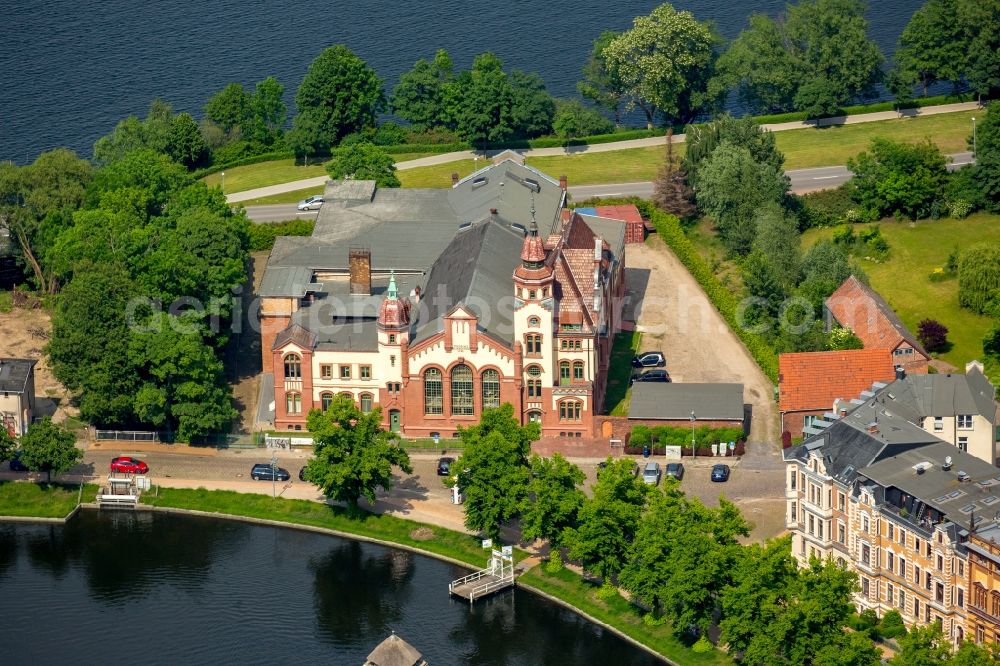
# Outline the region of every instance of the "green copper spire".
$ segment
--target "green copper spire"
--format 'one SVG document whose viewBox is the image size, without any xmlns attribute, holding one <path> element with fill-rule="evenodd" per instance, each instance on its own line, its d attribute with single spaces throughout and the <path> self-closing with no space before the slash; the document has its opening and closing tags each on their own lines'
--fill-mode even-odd
<svg viewBox="0 0 1000 666">
<path fill-rule="evenodd" d="M 394 270 L 391 273 L 390 280 L 387 291 L 387 296 L 389 299 L 396 300 L 398 299 L 397 287 L 395 279 Z"/>
</svg>

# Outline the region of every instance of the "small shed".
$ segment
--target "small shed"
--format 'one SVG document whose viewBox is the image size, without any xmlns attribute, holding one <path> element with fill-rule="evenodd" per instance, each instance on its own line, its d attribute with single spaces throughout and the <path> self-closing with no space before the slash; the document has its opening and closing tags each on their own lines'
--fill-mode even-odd
<svg viewBox="0 0 1000 666">
<path fill-rule="evenodd" d="M 418 650 L 394 633 L 392 633 L 368 655 L 367 660 L 363 666 L 428 666 Z"/>
<path fill-rule="evenodd" d="M 693 417 L 696 424 L 714 427 L 741 427 L 748 432 L 749 424 L 744 399 L 744 385 L 739 383 L 674 383 L 636 382 L 632 388 L 628 417 L 631 424 L 645 423 L 651 425 L 690 425 Z"/>
</svg>

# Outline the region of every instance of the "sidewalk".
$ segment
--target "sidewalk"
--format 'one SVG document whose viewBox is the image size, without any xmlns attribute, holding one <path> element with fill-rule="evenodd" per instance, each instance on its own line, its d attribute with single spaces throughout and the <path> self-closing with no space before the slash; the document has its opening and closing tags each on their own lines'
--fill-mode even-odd
<svg viewBox="0 0 1000 666">
<path fill-rule="evenodd" d="M 829 118 L 812 121 L 797 121 L 762 125 L 768 131 L 782 131 L 872 122 L 979 109 L 978 102 L 966 102 L 897 111 L 888 111 Z M 591 145 L 518 150 L 524 157 L 539 157 L 606 152 L 666 145 L 666 136 Z M 326 175 L 238 192 L 226 195 L 227 203 L 234 203 L 281 194 L 302 189 L 323 187 L 328 179 Z M 472 151 L 457 151 L 396 163 L 397 170 L 404 170 L 472 159 L 483 156 Z M 673 135 L 673 143 L 681 143 L 686 139 L 684 134 Z M 500 149 L 486 152 L 487 158 L 502 152 Z"/>
</svg>

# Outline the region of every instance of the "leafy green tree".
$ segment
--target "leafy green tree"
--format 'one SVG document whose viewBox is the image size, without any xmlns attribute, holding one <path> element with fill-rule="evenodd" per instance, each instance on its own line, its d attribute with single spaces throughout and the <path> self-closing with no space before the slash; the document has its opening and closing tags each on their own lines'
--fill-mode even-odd
<svg viewBox="0 0 1000 666">
<path fill-rule="evenodd" d="M 741 274 L 747 294 L 756 300 L 746 308 L 744 315 L 744 325 L 752 327 L 770 324 L 778 314 L 782 304 L 788 294 L 775 267 L 760 250 L 754 250 L 743 259 L 741 266 Z"/>
<path fill-rule="evenodd" d="M 845 250 L 828 239 L 823 239 L 814 244 L 806 253 L 802 260 L 803 278 L 798 287 L 798 293 L 811 303 L 816 313 L 821 312 L 824 300 L 828 297 L 852 274 L 863 281 L 867 281 L 863 273 L 856 266 L 852 266 L 848 255 Z"/>
<path fill-rule="evenodd" d="M 172 119 L 169 137 L 166 149 L 169 156 L 190 169 L 203 164 L 207 161 L 209 154 L 209 149 L 202 135 L 198 124 L 189 113 L 179 113 Z"/>
<path fill-rule="evenodd" d="M 829 331 L 827 344 L 828 350 L 856 350 L 864 348 L 863 341 L 849 329 L 837 327 Z"/>
<path fill-rule="evenodd" d="M 914 218 L 927 216 L 934 201 L 942 195 L 947 179 L 946 161 L 939 148 L 929 140 L 915 144 L 898 143 L 884 138 L 874 138 L 868 150 L 848 160 L 848 168 L 853 172 L 852 187 L 852 196 L 857 202 L 881 216 L 894 215 Z"/>
<path fill-rule="evenodd" d="M 710 83 L 710 89 L 718 95 L 735 88 L 742 105 L 759 113 L 775 113 L 791 110 L 794 106 L 794 97 L 802 77 L 783 30 L 783 25 L 762 14 L 752 14 L 748 25 L 720 56 L 717 65 L 717 73 Z"/>
<path fill-rule="evenodd" d="M 585 480 L 585 475 L 577 466 L 569 462 L 557 452 L 550 459 L 534 455 L 530 459 L 532 477 L 528 485 L 528 498 L 523 509 L 521 524 L 522 537 L 526 540 L 548 539 L 554 549 L 561 545 L 564 531 L 574 526 L 585 497 L 579 487 Z"/>
<path fill-rule="evenodd" d="M 749 117 L 735 118 L 727 113 L 720 116 L 712 122 L 689 127 L 685 140 L 686 150 L 682 165 L 691 186 L 697 188 L 700 167 L 722 142 L 726 142 L 747 150 L 755 161 L 778 173 L 783 171 L 784 157 L 777 147 L 774 134 L 764 129 Z"/>
<path fill-rule="evenodd" d="M 737 256 L 747 254 L 750 250 L 756 233 L 755 212 L 766 204 L 781 201 L 788 191 L 789 181 L 785 174 L 769 165 L 758 163 L 748 149 L 724 140 L 698 168 L 696 197 L 699 208 L 712 218 L 721 240 L 730 253 Z"/>
<path fill-rule="evenodd" d="M 503 525 L 517 516 L 523 508 L 527 494 L 530 473 L 528 459 L 531 443 L 540 437 L 539 425 L 533 422 L 523 426 L 514 418 L 513 406 L 505 402 L 500 408 L 484 410 L 479 424 L 459 431 L 465 450 L 454 466 L 458 471 L 458 485 L 464 496 L 465 524 L 467 528 L 483 533 L 489 538 L 498 539 Z"/>
<path fill-rule="evenodd" d="M 915 626 L 905 635 L 899 639 L 899 649 L 896 654 L 888 663 L 893 666 L 928 666 L 949 662 L 951 655 L 951 648 L 938 623 L 922 626 Z"/>
<path fill-rule="evenodd" d="M 618 76 L 618 71 L 608 67 L 605 49 L 620 33 L 613 31 L 604 31 L 593 43 L 593 49 L 583 69 L 583 79 L 577 85 L 578 92 L 584 97 L 613 115 L 615 128 L 621 125 L 621 113 L 626 100 L 627 94 L 626 88 Z"/>
<path fill-rule="evenodd" d="M 967 51 L 968 55 L 965 76 L 966 83 L 978 96 L 981 102 L 983 97 L 995 95 L 1000 89 L 1000 30 L 996 30 L 1000 22 L 1000 2 L 989 0 L 982 2 L 967 0 L 961 4 L 962 23 L 971 37 Z"/>
<path fill-rule="evenodd" d="M 512 122 L 511 110 L 514 104 L 514 92 L 507 76 L 503 71 L 501 60 L 492 53 L 484 53 L 475 58 L 471 70 L 460 74 L 454 85 L 456 129 L 460 136 L 477 146 L 506 141 L 514 136 L 516 129 Z"/>
<path fill-rule="evenodd" d="M 52 473 L 59 475 L 67 471 L 82 459 L 83 451 L 75 447 L 76 436 L 62 425 L 53 423 L 50 417 L 46 416 L 31 425 L 20 440 L 21 460 L 30 471 L 46 471 L 48 481 L 51 481 Z"/>
<path fill-rule="evenodd" d="M 958 277 L 958 298 L 960 306 L 981 314 L 991 312 L 1000 300 L 1000 243 L 979 243 L 965 248 L 959 256 Z"/>
<path fill-rule="evenodd" d="M 326 142 L 320 113 L 312 109 L 299 113 L 294 117 L 290 131 L 286 135 L 285 140 L 290 149 L 298 156 L 303 157 L 307 164 L 310 157 L 330 151 L 330 144 Z"/>
<path fill-rule="evenodd" d="M 634 473 L 634 462 L 630 459 L 609 460 L 607 465 L 601 472 L 593 489 L 593 496 L 585 501 L 579 513 L 579 526 L 565 531 L 565 542 L 569 548 L 569 557 L 581 562 L 585 570 L 595 573 L 607 582 L 625 566 L 627 554 L 638 530 L 648 488 Z"/>
<path fill-rule="evenodd" d="M 761 252 L 773 269 L 783 287 L 789 291 L 798 283 L 800 275 L 800 238 L 796 219 L 787 213 L 779 204 L 774 202 L 764 205 L 755 215 L 756 233 L 751 247 Z"/>
<path fill-rule="evenodd" d="M 411 70 L 402 74 L 398 83 L 393 89 L 391 99 L 392 112 L 408 121 L 418 129 L 425 129 L 436 126 L 452 126 L 450 115 L 447 108 L 447 88 L 454 79 L 454 68 L 452 60 L 446 50 L 440 48 L 432 61 L 421 59 L 416 62 Z"/>
<path fill-rule="evenodd" d="M 360 412 L 350 396 L 337 395 L 325 411 L 312 409 L 307 418 L 307 427 L 314 435 L 314 454 L 306 466 L 305 479 L 319 486 L 327 497 L 334 500 L 346 502 L 351 509 L 356 510 L 360 499 L 364 497 L 374 504 L 377 489 L 390 490 L 393 481 L 392 468 L 397 467 L 407 473 L 413 472 L 408 455 L 391 434 L 381 427 L 381 409 L 377 408 L 367 413 Z"/>
<path fill-rule="evenodd" d="M 563 138 L 576 138 L 609 133 L 614 130 L 613 124 L 597 111 L 583 104 L 577 100 L 556 100 L 555 113 L 552 126 L 556 134 Z"/>
<path fill-rule="evenodd" d="M 252 96 L 246 91 L 241 83 L 232 82 L 226 85 L 222 90 L 210 97 L 204 108 L 206 117 L 220 127 L 225 133 L 230 134 L 235 130 L 246 126 L 252 116 L 252 110 L 251 106 Z"/>
<path fill-rule="evenodd" d="M 168 156 L 149 149 L 141 149 L 126 154 L 116 162 L 96 172 L 87 193 L 86 207 L 95 207 L 100 204 L 101 197 L 109 192 L 130 188 L 145 189 L 147 196 L 148 214 L 152 216 L 159 215 L 170 196 L 175 192 L 192 183 L 192 178 L 183 166 L 171 160 Z"/>
<path fill-rule="evenodd" d="M 555 111 L 555 102 L 546 90 L 544 82 L 537 73 L 528 73 L 515 69 L 508 74 L 512 91 L 511 122 L 515 135 L 519 138 L 531 138 L 551 133 Z"/>
<path fill-rule="evenodd" d="M 990 643 L 979 645 L 970 641 L 963 641 L 956 652 L 952 655 L 949 663 L 953 666 L 997 666 L 1000 662 L 1000 650 L 995 643 Z"/>
<path fill-rule="evenodd" d="M 632 28 L 616 37 L 603 49 L 606 66 L 612 77 L 620 82 L 629 99 L 627 107 L 639 106 L 645 114 L 648 128 L 653 127 L 657 113 L 663 114 L 670 122 L 687 123 L 711 103 L 707 93 L 707 86 L 714 67 L 718 39 L 708 24 L 698 22 L 689 11 L 679 12 L 668 3 L 663 3 L 648 16 L 635 17 Z"/>
<path fill-rule="evenodd" d="M 990 104 L 983 118 L 978 118 L 974 143 L 973 137 L 969 136 L 969 147 L 975 150 L 976 164 L 961 170 L 971 169 L 972 179 L 977 183 L 986 208 L 994 212 L 1000 212 L 1000 105 Z"/>
<path fill-rule="evenodd" d="M 6 460 L 10 459 L 17 447 L 17 441 L 8 431 L 6 427 L 0 429 L 0 461 Z"/>
<path fill-rule="evenodd" d="M 374 180 L 379 187 L 400 187 L 401 183 L 396 175 L 396 168 L 394 158 L 379 147 L 367 142 L 341 146 L 333 150 L 331 160 L 326 166 L 326 170 L 332 179 L 338 180 L 348 178 L 358 180 Z"/>
<path fill-rule="evenodd" d="M 386 106 L 382 86 L 383 82 L 365 62 L 344 45 L 336 45 L 326 49 L 311 63 L 303 80 L 296 93 L 295 102 L 299 114 L 306 114 L 310 119 L 310 124 L 298 127 L 299 131 L 317 130 L 317 134 L 310 138 L 312 144 L 328 148 L 336 144 L 346 135 L 374 124 L 378 114 Z"/>
<path fill-rule="evenodd" d="M 94 161 L 99 166 L 106 166 L 120 160 L 127 154 L 137 150 L 146 149 L 168 155 L 174 116 L 171 105 L 159 99 L 154 99 L 151 103 L 145 119 L 140 120 L 132 115 L 119 122 L 112 132 L 99 139 L 94 145 Z"/>
<path fill-rule="evenodd" d="M 863 633 L 843 631 L 841 633 L 832 637 L 829 643 L 820 648 L 812 660 L 812 666 L 879 666 L 882 662 L 882 652 L 872 639 Z"/>
<path fill-rule="evenodd" d="M 275 77 L 269 76 L 255 85 L 255 90 L 249 102 L 253 117 L 251 139 L 259 144 L 270 146 L 278 142 L 281 137 L 287 114 L 287 107 L 284 101 L 284 87 Z"/>
<path fill-rule="evenodd" d="M 928 93 L 928 88 L 938 80 L 952 81 L 957 85 L 962 78 L 962 64 L 965 60 L 967 45 L 963 26 L 958 15 L 958 0 L 928 0 L 923 6 L 916 10 L 902 32 L 894 55 L 895 67 L 890 81 L 898 82 L 893 91 L 898 98 L 904 99 L 910 96 L 914 85 L 920 86 L 925 97 Z"/>
</svg>

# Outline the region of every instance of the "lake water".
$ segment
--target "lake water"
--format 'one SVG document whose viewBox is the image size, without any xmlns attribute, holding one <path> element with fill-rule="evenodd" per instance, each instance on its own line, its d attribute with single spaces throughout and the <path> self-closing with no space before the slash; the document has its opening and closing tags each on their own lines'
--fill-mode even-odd
<svg viewBox="0 0 1000 666">
<path fill-rule="evenodd" d="M 285 85 L 289 103 L 309 64 L 323 48 L 345 42 L 386 80 L 388 90 L 419 57 L 431 57 L 438 47 L 448 49 L 458 68 L 467 68 L 475 54 L 494 50 L 508 66 L 539 72 L 555 96 L 572 96 L 594 39 L 604 29 L 628 29 L 634 16 L 647 14 L 660 3 L 649 0 L 552 0 L 548 2 L 471 0 L 460 3 L 363 1 L 318 3 L 299 0 L 268 2 L 261 0 L 159 0 L 155 2 L 54 0 L 5 0 L 0 27 L 0 158 L 22 163 L 51 148 L 65 145 L 89 157 L 93 142 L 128 114 L 144 115 L 150 101 L 157 96 L 198 117 L 207 98 L 232 80 L 250 84 L 273 74 Z M 673 4 L 715 22 L 724 36 L 735 37 L 753 11 L 774 14 L 786 3 L 782 0 L 683 0 Z M 888 55 L 920 0 L 881 0 L 870 8 L 871 35 Z"/>
<path fill-rule="evenodd" d="M 411 553 L 307 532 L 203 518 L 146 513 L 83 511 L 65 526 L 0 525 L 0 610 L 5 636 L 0 662 L 11 665 L 130 663 L 157 664 L 324 664 L 356 666 L 393 630 L 421 651 L 431 666 L 464 664 L 496 666 L 594 664 L 650 666 L 663 663 L 570 612 L 519 588 L 471 605 L 448 597 L 447 582 L 467 573 L 464 569 Z"/>
</svg>

